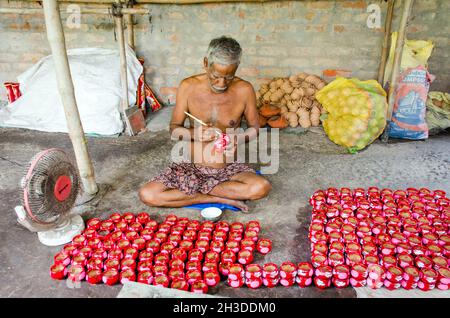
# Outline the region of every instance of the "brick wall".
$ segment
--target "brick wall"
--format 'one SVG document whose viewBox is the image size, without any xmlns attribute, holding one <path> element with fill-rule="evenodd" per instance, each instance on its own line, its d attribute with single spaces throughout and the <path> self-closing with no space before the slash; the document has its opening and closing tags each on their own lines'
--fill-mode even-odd
<svg viewBox="0 0 450 318">
<path fill-rule="evenodd" d="M 152 11 L 150 24 L 148 15 L 136 18 L 136 52 L 146 59 L 146 79 L 164 103 L 170 104 L 174 102 L 177 85 L 183 78 L 202 71 L 202 60 L 208 44 L 212 38 L 223 34 L 233 36 L 240 42 L 244 52 L 238 75 L 252 82 L 257 90 L 261 83 L 274 76 L 284 76 L 300 71 L 321 74 L 322 70 L 332 68 L 348 69 L 353 71 L 353 75 L 362 79 L 377 78 L 382 39 L 381 29 L 368 29 L 366 22 L 368 15 L 367 6 L 372 3 L 381 4 L 383 27 L 387 4 L 378 0 L 366 1 L 283 1 L 263 3 L 241 3 L 190 5 L 149 5 Z M 0 15 L 0 82 L 15 81 L 17 76 L 42 57 L 50 53 L 46 38 L 43 15 Z M 422 0 L 415 2 L 412 21 L 408 29 L 410 39 L 432 39 L 437 46 L 430 61 L 430 71 L 438 77 L 431 89 L 449 90 L 450 76 L 449 51 L 450 45 L 448 16 L 450 1 Z M 68 48 L 91 46 L 116 48 L 112 19 L 106 16 L 87 14 L 81 16 L 81 26 L 78 30 L 65 28 Z M 18 3 L 0 0 L 0 6 L 12 6 Z M 398 25 L 400 8 L 397 4 L 394 26 Z M 7 99 L 2 86 L 0 99 Z M 68 14 L 63 14 L 64 20 Z"/>
</svg>

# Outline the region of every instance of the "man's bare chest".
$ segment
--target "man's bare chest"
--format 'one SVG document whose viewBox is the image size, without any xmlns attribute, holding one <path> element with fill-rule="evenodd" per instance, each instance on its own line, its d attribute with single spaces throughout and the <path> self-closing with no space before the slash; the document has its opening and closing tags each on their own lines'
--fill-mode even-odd
<svg viewBox="0 0 450 318">
<path fill-rule="evenodd" d="M 191 94 L 188 99 L 188 109 L 190 113 L 207 123 L 210 123 L 223 130 L 230 127 L 239 127 L 245 108 L 245 103 L 234 94 L 228 93 L 218 94 L 198 93 L 196 94 Z"/>
</svg>

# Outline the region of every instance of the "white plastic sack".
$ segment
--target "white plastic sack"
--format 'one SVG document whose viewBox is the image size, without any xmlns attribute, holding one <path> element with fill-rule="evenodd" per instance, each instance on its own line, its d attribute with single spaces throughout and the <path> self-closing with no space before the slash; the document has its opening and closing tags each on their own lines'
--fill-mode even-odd
<svg viewBox="0 0 450 318">
<path fill-rule="evenodd" d="M 68 50 L 69 63 L 75 91 L 75 95 L 82 124 L 85 133 L 108 135 L 114 135 L 122 132 L 124 128 L 120 115 L 122 92 L 120 78 L 120 59 L 118 50 L 114 50 L 98 48 L 81 48 Z M 0 110 L 0 126 L 17 127 L 52 132 L 68 132 L 63 106 L 58 92 L 55 71 L 52 57 L 48 55 L 18 77 L 21 91 L 23 95 L 13 103 Z M 130 106 L 135 104 L 137 84 L 138 79 L 144 69 L 131 48 L 127 47 L 128 91 Z"/>
</svg>

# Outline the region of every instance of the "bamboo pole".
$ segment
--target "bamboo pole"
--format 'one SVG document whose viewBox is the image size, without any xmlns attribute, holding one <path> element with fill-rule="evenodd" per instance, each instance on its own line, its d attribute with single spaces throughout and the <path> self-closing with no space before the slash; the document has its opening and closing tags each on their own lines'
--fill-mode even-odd
<svg viewBox="0 0 450 318">
<path fill-rule="evenodd" d="M 43 14 L 43 10 L 39 8 L 0 8 L 0 13 L 9 14 Z M 84 14 L 97 14 L 110 15 L 112 11 L 108 8 L 85 8 L 81 7 L 80 12 Z M 147 14 L 151 12 L 147 9 L 139 8 L 123 8 L 122 11 L 123 14 Z M 61 14 L 66 12 L 64 8 L 58 9 Z"/>
<path fill-rule="evenodd" d="M 127 66 L 126 56 L 125 41 L 123 23 L 123 15 L 119 13 L 119 14 L 114 15 L 114 19 L 117 32 L 117 38 L 119 47 L 120 61 L 120 74 L 122 89 L 122 110 L 127 129 L 130 136 L 134 135 L 133 134 L 126 112 L 129 106 L 128 89 Z M 117 3 L 120 3 L 120 0 L 117 0 Z"/>
<path fill-rule="evenodd" d="M 240 3 L 238 2 L 246 3 L 244 2 L 251 3 L 277 2 L 281 0 L 137 0 L 137 5 L 142 4 L 177 4 L 181 5 L 186 4 L 194 4 L 217 3 Z M 70 2 L 71 3 L 80 3 L 101 4 L 111 4 L 115 2 L 115 0 L 59 0 L 59 2 L 64 3 Z M 27 2 L 36 2 L 36 0 L 24 0 Z M 291 0 L 294 1 L 306 1 L 304 0 Z"/>
<path fill-rule="evenodd" d="M 56 74 L 58 89 L 64 108 L 69 134 L 74 150 L 76 160 L 83 186 L 84 191 L 89 195 L 93 195 L 98 192 L 98 188 L 95 179 L 94 171 L 87 145 L 75 98 L 74 89 L 70 69 L 66 50 L 65 41 L 57 0 L 43 0 L 45 16 L 45 23 L 47 32 L 47 36 L 50 46 Z"/>
<path fill-rule="evenodd" d="M 384 82 L 385 71 L 388 55 L 389 42 L 391 33 L 392 26 L 393 14 L 395 4 L 395 0 L 388 0 L 388 5 L 384 34 L 384 39 L 382 47 L 382 51 L 380 64 L 378 76 L 378 81 L 382 86 Z"/>
<path fill-rule="evenodd" d="M 133 49 L 135 48 L 134 34 L 133 15 L 131 14 L 125 14 L 125 18 L 127 33 L 127 41 L 129 46 Z"/>
<path fill-rule="evenodd" d="M 397 83 L 400 72 L 403 50 L 404 45 L 406 36 L 406 30 L 409 16 L 412 9 L 413 4 L 413 0 L 404 0 L 404 7 L 402 13 L 395 50 L 394 61 L 390 82 L 388 96 L 387 124 L 387 125 L 385 130 L 381 138 L 383 142 L 387 142 L 389 139 L 389 125 L 392 119 L 392 115 L 396 96 Z"/>
</svg>

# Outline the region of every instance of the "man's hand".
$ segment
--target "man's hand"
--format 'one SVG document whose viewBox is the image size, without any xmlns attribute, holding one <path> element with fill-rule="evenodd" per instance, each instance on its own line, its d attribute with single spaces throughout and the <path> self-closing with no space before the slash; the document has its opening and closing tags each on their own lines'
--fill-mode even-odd
<svg viewBox="0 0 450 318">
<path fill-rule="evenodd" d="M 213 127 L 210 123 L 206 126 L 200 125 L 194 129 L 194 140 L 202 142 L 208 142 L 215 141 L 220 135 L 221 131 L 217 128 Z"/>
<path fill-rule="evenodd" d="M 235 153 L 237 149 L 239 140 L 238 137 L 238 135 L 234 134 L 229 134 L 230 141 L 224 149 L 224 153 L 226 157 L 229 157 L 234 156 Z"/>
</svg>

